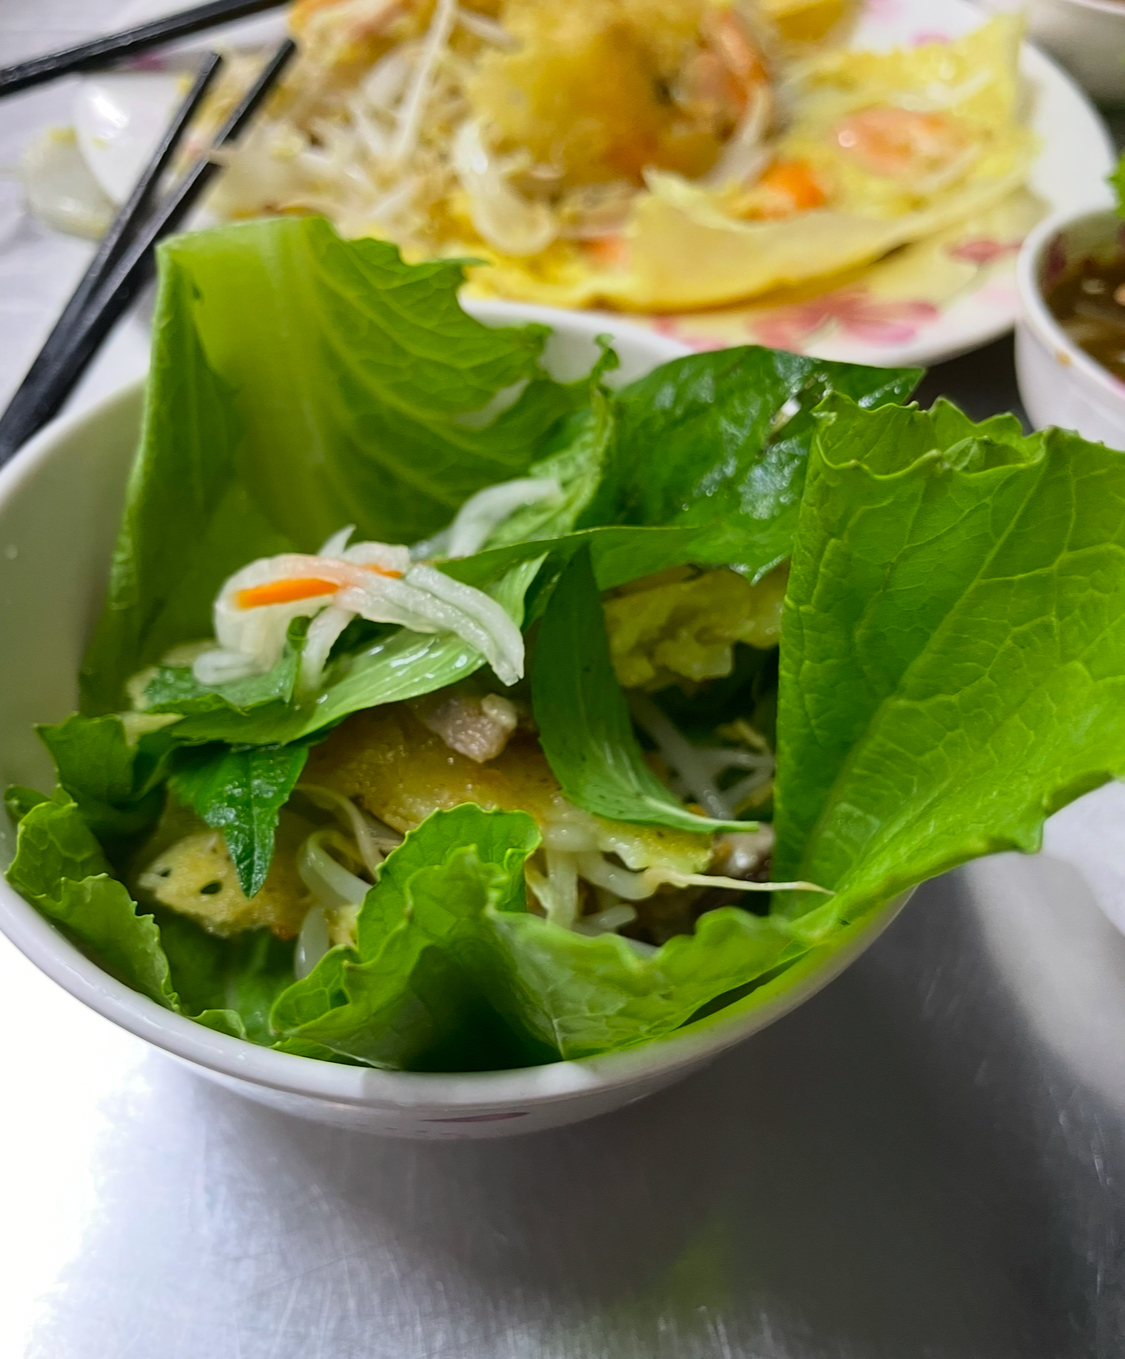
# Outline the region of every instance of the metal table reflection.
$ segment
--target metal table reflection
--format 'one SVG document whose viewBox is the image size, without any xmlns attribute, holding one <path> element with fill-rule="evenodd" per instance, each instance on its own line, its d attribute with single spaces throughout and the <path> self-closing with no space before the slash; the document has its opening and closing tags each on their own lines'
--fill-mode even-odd
<svg viewBox="0 0 1125 1359">
<path fill-rule="evenodd" d="M 415 1145 L 338 1133 L 269 1112 L 213 1088 L 81 1010 L 7 950 L 2 953 L 1 1031 L 22 1040 L 4 1063 L 10 1093 L 3 1133 L 6 1213 L 5 1325 L 23 1333 L 9 1354 L 49 1359 L 259 1359 L 310 1354 L 333 1359 L 717 1359 L 1063 1359 L 1120 1354 L 1125 1315 L 1120 1254 L 1125 1140 L 1125 942 L 1104 918 L 1079 878 L 1065 865 L 1005 856 L 930 884 L 862 962 L 801 1010 L 675 1089 L 583 1127 L 497 1142 Z"/>
<path fill-rule="evenodd" d="M 865 958 L 807 1006 L 681 1085 L 616 1115 L 568 1130 L 496 1142 L 412 1145 L 337 1133 L 271 1113 L 211 1087 L 81 1008 L 0 941 L 0 1212 L 0 1359 L 719 1359 L 1113 1359 L 1125 1350 L 1125 945 L 1073 869 L 1049 860 L 1002 856 L 931 883 Z M 0 396 L 10 390 L 81 265 L 82 250 L 11 216 L 0 193 Z M 103 0 L 45 0 L 35 7 L 0 5 L 0 55 L 5 60 L 83 34 L 114 8 Z M 1009 341 L 934 370 L 921 396 L 951 395 L 976 417 L 1017 406 Z M 65 114 L 66 90 L 53 90 L 3 110 L 0 156 L 8 158 L 33 124 Z M 136 371 L 144 345 L 126 330 L 90 380 L 81 401 Z"/>
</svg>

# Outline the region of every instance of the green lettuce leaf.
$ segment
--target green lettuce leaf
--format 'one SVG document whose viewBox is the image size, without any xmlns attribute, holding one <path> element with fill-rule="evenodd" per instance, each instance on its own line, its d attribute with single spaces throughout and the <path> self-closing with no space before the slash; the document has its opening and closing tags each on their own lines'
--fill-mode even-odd
<svg viewBox="0 0 1125 1359">
<path fill-rule="evenodd" d="M 76 803 L 61 788 L 52 799 L 22 797 L 15 858 L 6 873 L 9 883 L 101 967 L 138 992 L 217 1031 L 269 1045 L 273 1040 L 267 1017 L 274 1000 L 292 981 L 293 942 L 280 942 L 263 931 L 234 940 L 217 939 L 182 917 L 162 912 L 159 925 L 152 914 L 141 914 L 124 885 L 114 878 L 102 850 Z"/>
<path fill-rule="evenodd" d="M 154 324 L 152 353 L 140 446 L 127 486 L 125 507 L 112 564 L 106 605 L 80 674 L 83 710 L 96 715 L 126 707 L 124 685 L 132 675 L 160 659 L 171 646 L 211 634 L 211 606 L 221 582 L 249 559 L 291 549 L 292 543 L 269 520 L 239 478 L 235 455 L 242 437 L 232 391 L 209 366 L 192 320 L 192 281 L 185 271 L 164 267 Z"/>
<path fill-rule="evenodd" d="M 360 914 L 357 950 L 335 948 L 308 977 L 282 994 L 272 1012 L 273 1027 L 287 1037 L 310 1041 L 377 1067 L 448 1070 L 487 1069 L 499 1061 L 509 1067 L 552 1058 L 553 1051 L 539 1048 L 523 1028 L 512 996 L 506 959 L 491 934 L 492 914 L 525 909 L 522 867 L 540 839 L 534 820 L 521 813 L 487 813 L 468 805 L 433 815 L 388 856 Z"/>
<path fill-rule="evenodd" d="M 110 867 L 101 848 L 74 801 L 62 789 L 53 797 L 27 809 L 19 824 L 15 857 L 6 874 L 8 882 L 112 975 L 167 1008 L 180 1008 L 153 916 L 138 914 L 126 888 L 110 875 Z"/>
<path fill-rule="evenodd" d="M 599 592 L 588 549 L 576 554 L 559 579 L 540 627 L 531 668 L 532 702 L 543 751 L 567 799 L 586 811 L 614 820 L 708 833 L 728 828 L 745 830 L 748 823 L 717 821 L 689 812 L 649 768 L 633 729 L 626 698 L 614 674 Z"/>
<path fill-rule="evenodd" d="M 59 785 L 74 799 L 91 831 L 106 845 L 146 832 L 158 818 L 164 803 L 163 783 L 169 770 L 174 741 L 167 726 L 131 740 L 120 717 L 112 716 L 90 718 L 76 714 L 59 724 L 37 727 L 37 731 L 55 761 Z"/>
<path fill-rule="evenodd" d="M 211 367 L 233 390 L 244 433 L 245 476 L 273 522 L 306 551 L 346 524 L 355 523 L 359 538 L 412 542 L 440 529 L 474 491 L 524 472 L 531 452 L 558 420 L 587 399 L 585 381 L 567 387 L 548 378 L 539 362 L 548 331 L 542 325 L 492 329 L 470 318 L 458 304 L 463 265 L 451 259 L 407 266 L 391 244 L 367 238 L 344 242 L 324 218 L 272 219 L 178 237 L 163 247 L 163 271 L 189 278 L 193 291 L 189 314 Z"/>
<path fill-rule="evenodd" d="M 269 1012 L 279 995 L 293 983 L 294 940 L 281 941 L 266 930 L 256 930 L 227 939 L 211 935 L 187 918 L 166 910 L 157 914 L 162 944 L 168 959 L 172 981 L 185 1009 L 201 1022 L 269 1047 L 275 1039 L 269 1023 Z"/>
<path fill-rule="evenodd" d="M 695 935 L 676 938 L 650 956 L 641 957 L 626 940 L 613 936 L 587 939 L 527 912 L 522 865 L 540 842 L 536 825 L 523 813 L 486 812 L 468 804 L 428 817 L 388 858 L 360 913 L 357 949 L 333 949 L 309 976 L 280 995 L 271 1018 L 287 1049 L 292 1042 L 312 1043 L 370 1065 L 398 1069 L 485 1069 L 587 1055 L 632 1045 L 673 1031 L 718 997 L 767 977 L 779 965 L 804 953 L 785 926 L 730 907 L 704 916 Z"/>
<path fill-rule="evenodd" d="M 50 800 L 47 796 L 27 787 L 11 784 L 4 793 L 4 808 L 13 825 L 17 826 L 33 807 Z"/>
<path fill-rule="evenodd" d="M 322 218 L 281 218 L 181 236 L 160 248 L 160 279 L 142 445 L 130 481 L 104 615 L 82 671 L 84 707 L 94 714 L 122 707 L 124 682 L 178 643 L 209 635 L 211 603 L 224 578 L 253 558 L 290 550 L 315 551 L 331 533 L 352 522 L 361 538 L 408 543 L 441 529 L 468 496 L 485 486 L 523 474 L 558 421 L 588 404 L 589 382 L 557 384 L 539 367 L 545 327 L 489 328 L 471 319 L 457 304 L 462 266 L 453 260 L 406 266 L 392 246 L 374 240 L 342 241 Z"/>
<path fill-rule="evenodd" d="M 192 809 L 207 825 L 222 832 L 245 897 L 253 898 L 264 885 L 272 859 L 280 808 L 288 801 L 308 757 L 308 745 L 232 747 L 218 743 L 185 752 L 169 784 L 179 801 Z"/>
<path fill-rule="evenodd" d="M 933 412 L 888 408 L 868 414 L 839 399 L 829 404 L 805 489 L 783 623 L 779 704 L 775 875 L 806 877 L 837 890 L 837 896 L 805 919 L 810 934 L 831 929 L 907 888 L 973 857 L 1007 849 L 1038 850 L 1044 818 L 1073 798 L 1125 770 L 1125 455 L 1057 430 L 1025 438 L 1010 418 L 975 424 L 943 402 Z"/>
</svg>

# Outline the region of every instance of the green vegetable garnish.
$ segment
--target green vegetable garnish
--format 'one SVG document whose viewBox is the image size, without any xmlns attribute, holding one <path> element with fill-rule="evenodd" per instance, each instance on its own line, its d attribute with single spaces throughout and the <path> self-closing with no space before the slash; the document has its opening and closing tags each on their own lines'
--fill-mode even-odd
<svg viewBox="0 0 1125 1359">
<path fill-rule="evenodd" d="M 1115 193 L 1117 201 L 1117 207 L 1119 215 L 1125 216 L 1125 154 L 1119 161 L 1115 170 L 1109 178 L 1109 182 Z"/>
<path fill-rule="evenodd" d="M 597 588 L 587 548 L 573 557 L 555 588 L 540 629 L 531 674 L 533 705 L 543 749 L 565 795 L 577 806 L 608 819 L 701 832 L 748 829 L 743 822 L 714 820 L 689 812 L 649 768 L 633 730 L 625 697 L 614 675 Z"/>
<path fill-rule="evenodd" d="M 149 998 L 220 1030 L 305 1057 L 418 1070 L 490 1069 L 602 1053 L 663 1037 L 728 1005 L 760 1006 L 843 946 L 875 909 L 918 882 L 981 853 L 1036 849 L 1046 815 L 1125 768 L 1125 455 L 1056 431 L 1026 438 L 1010 417 L 975 424 L 944 402 L 928 413 L 904 406 L 919 374 L 835 364 L 751 347 L 683 358 L 615 391 L 609 351 L 579 381 L 555 383 L 540 366 L 545 330 L 480 326 L 457 307 L 458 264 L 407 265 L 378 241 L 343 242 L 319 219 L 280 219 L 187 236 L 164 246 L 144 438 L 129 489 L 105 613 L 83 669 L 84 713 L 40 731 L 58 766 L 56 794 L 11 788 L 5 802 L 20 831 L 10 881 L 95 961 Z M 410 544 L 451 582 L 471 586 L 529 657 L 528 685 L 503 692 L 479 651 L 449 629 L 428 633 L 364 618 L 346 626 L 309 682 L 310 617 L 295 619 L 257 672 L 206 685 L 184 649 L 211 636 L 214 597 L 231 573 L 263 555 L 312 552 L 347 523 L 361 540 Z M 582 905 L 558 844 L 520 804 L 439 806 L 399 843 L 338 790 L 308 780 L 326 750 L 347 751 L 355 723 L 399 713 L 380 741 L 430 741 L 448 696 L 480 713 L 486 699 L 524 753 L 526 776 L 565 795 L 571 833 L 601 868 Z M 222 893 L 253 913 L 288 861 L 276 847 L 303 837 L 302 882 L 327 894 L 317 946 L 224 916 L 225 938 L 172 901 L 144 914 L 128 895 L 155 842 L 194 812 L 197 901 Z M 750 830 L 750 805 L 778 834 L 769 879 L 825 889 L 695 900 L 651 942 L 615 933 L 631 915 L 605 881 L 647 900 L 656 884 L 723 883 L 722 866 L 701 875 L 716 830 Z M 551 491 L 502 516 L 464 558 L 443 559 L 440 536 L 470 495 L 527 476 Z M 671 727 L 689 749 L 683 770 L 659 733 Z M 232 884 L 209 873 L 223 835 Z M 510 733 L 534 710 L 537 738 Z M 628 858 L 658 846 L 666 866 Z M 615 850 L 589 848 L 608 824 Z"/>
</svg>

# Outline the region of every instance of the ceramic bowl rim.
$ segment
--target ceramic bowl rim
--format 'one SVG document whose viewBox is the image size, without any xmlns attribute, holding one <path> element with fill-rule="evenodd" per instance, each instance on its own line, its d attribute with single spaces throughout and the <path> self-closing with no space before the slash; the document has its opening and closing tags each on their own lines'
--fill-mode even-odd
<svg viewBox="0 0 1125 1359">
<path fill-rule="evenodd" d="M 792 982 L 752 1008 L 729 1007 L 693 1026 L 625 1051 L 507 1071 L 463 1073 L 419 1073 L 387 1071 L 322 1062 L 266 1048 L 208 1029 L 130 989 L 89 960 L 6 882 L 0 878 L 0 931 L 38 968 L 71 995 L 113 1023 L 188 1063 L 235 1081 L 356 1109 L 406 1111 L 439 1109 L 462 1112 L 502 1105 L 543 1106 L 589 1093 L 640 1084 L 710 1059 L 793 1009 L 832 980 L 890 924 L 911 893 L 879 906 L 849 928 L 828 954 L 814 949 L 786 973 Z M 37 435 L 0 472 L 0 509 L 44 468 L 68 441 L 113 414 L 140 406 L 144 380 L 123 387 L 86 410 L 56 420 Z M 500 304 L 475 305 L 472 311 L 502 318 L 548 320 L 557 327 L 562 319 L 549 309 Z M 606 321 L 584 315 L 573 318 L 574 328 L 592 338 L 606 329 Z M 645 341 L 656 350 L 686 352 L 681 345 L 642 331 Z"/>
<path fill-rule="evenodd" d="M 1056 235 L 1082 223 L 1103 217 L 1125 229 L 1125 220 L 1118 218 L 1114 207 L 1103 207 L 1052 215 L 1039 224 L 1028 237 L 1021 249 L 1017 265 L 1017 282 L 1021 306 L 1021 320 L 1053 353 L 1065 353 L 1068 367 L 1099 388 L 1104 394 L 1125 408 L 1125 386 L 1071 339 L 1048 308 L 1039 280 L 1042 255 Z"/>
<path fill-rule="evenodd" d="M 1125 11 L 1117 0 L 1054 0 L 1055 4 L 1094 12 L 1110 16 L 1125 23 Z"/>
</svg>

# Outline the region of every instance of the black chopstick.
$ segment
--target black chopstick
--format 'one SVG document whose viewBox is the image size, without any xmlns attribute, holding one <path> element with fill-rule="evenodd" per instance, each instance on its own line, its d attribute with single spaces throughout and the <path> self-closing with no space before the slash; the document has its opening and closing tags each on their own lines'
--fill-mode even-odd
<svg viewBox="0 0 1125 1359">
<path fill-rule="evenodd" d="M 21 62 L 0 71 L 0 97 L 20 91 L 67 74 L 98 69 L 124 58 L 231 21 L 281 7 L 287 0 L 209 0 L 209 2 L 188 10 Z"/>
<path fill-rule="evenodd" d="M 113 327 L 144 287 L 153 269 L 155 243 L 176 230 L 221 166 L 210 157 L 213 151 L 239 137 L 296 53 L 296 45 L 288 39 L 279 46 L 205 153 L 144 221 L 138 223 L 68 329 L 65 342 L 57 344 L 50 361 L 40 367 L 36 382 L 26 392 L 20 387 L 20 410 L 8 409 L 0 419 L 0 466 L 10 459 L 19 448 L 56 415 Z"/>
<path fill-rule="evenodd" d="M 131 193 L 98 246 L 93 259 L 0 420 L 0 450 L 20 445 L 54 413 L 49 404 L 43 405 L 48 392 L 44 385 L 71 345 L 72 336 L 93 296 L 121 257 L 151 207 L 161 179 L 178 148 L 186 130 L 223 62 L 220 56 L 210 53 Z"/>
</svg>

